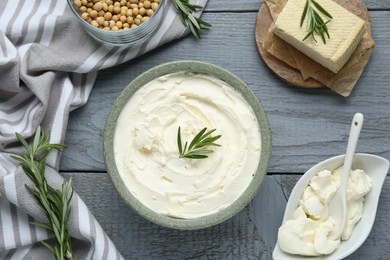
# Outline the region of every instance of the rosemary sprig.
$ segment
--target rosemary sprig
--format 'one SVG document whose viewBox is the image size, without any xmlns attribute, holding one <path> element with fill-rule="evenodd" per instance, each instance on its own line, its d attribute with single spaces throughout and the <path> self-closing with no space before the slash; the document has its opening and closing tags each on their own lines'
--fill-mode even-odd
<svg viewBox="0 0 390 260">
<path fill-rule="evenodd" d="M 210 26 L 212 25 L 204 21 L 199 18 L 193 16 L 193 13 L 202 10 L 203 8 L 202 6 L 194 5 L 190 3 L 189 4 L 189 0 L 173 0 L 172 2 L 177 11 L 180 13 L 182 21 L 185 26 L 189 25 L 190 28 L 193 35 L 198 39 L 200 38 L 201 31 L 199 30 L 208 30 Z"/>
<path fill-rule="evenodd" d="M 30 186 L 26 185 L 26 187 L 35 197 L 45 212 L 49 222 L 48 223 L 40 222 L 30 222 L 33 224 L 53 232 L 56 239 L 55 246 L 43 241 L 40 242 L 53 253 L 57 260 L 61 260 L 65 259 L 69 260 L 74 259 L 72 249 L 70 236 L 67 227 L 68 222 L 71 211 L 70 203 L 73 195 L 73 189 L 71 186 L 72 179 L 63 182 L 61 189 L 53 189 L 47 182 L 45 175 L 46 160 L 49 154 L 53 150 L 61 150 L 65 146 L 62 144 L 49 144 L 50 132 L 46 135 L 40 125 L 36 131 L 33 143 L 30 146 L 25 139 L 18 133 L 15 134 L 26 150 L 21 156 L 10 156 L 14 159 L 18 161 L 22 164 L 22 168 L 25 173 L 32 181 L 34 185 Z"/>
<path fill-rule="evenodd" d="M 179 158 L 202 159 L 209 157 L 207 154 L 213 153 L 213 151 L 205 148 L 207 146 L 222 146 L 213 142 L 217 141 L 222 135 L 212 136 L 210 135 L 217 129 L 214 129 L 207 131 L 207 128 L 203 128 L 193 139 L 189 145 L 187 141 L 185 143 L 183 148 L 182 144 L 181 135 L 181 131 L 180 127 L 178 128 L 177 139 L 178 147 L 180 155 Z"/>
<path fill-rule="evenodd" d="M 315 34 L 320 35 L 321 38 L 324 44 L 326 44 L 326 40 L 325 35 L 330 39 L 328 30 L 327 25 L 333 18 L 319 3 L 314 0 L 306 0 L 306 2 L 302 14 L 300 21 L 300 27 L 302 27 L 304 21 L 307 15 L 308 17 L 306 27 L 307 35 L 301 40 L 304 41 L 311 36 L 316 43 L 317 41 L 315 37 Z M 321 16 L 317 11 L 317 10 L 323 14 L 331 20 L 324 22 Z M 310 5 L 313 4 L 314 8 Z"/>
</svg>

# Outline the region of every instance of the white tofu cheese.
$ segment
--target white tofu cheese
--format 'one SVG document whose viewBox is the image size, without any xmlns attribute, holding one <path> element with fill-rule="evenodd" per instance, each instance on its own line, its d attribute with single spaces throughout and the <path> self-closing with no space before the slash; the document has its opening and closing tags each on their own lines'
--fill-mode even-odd
<svg viewBox="0 0 390 260">
<path fill-rule="evenodd" d="M 315 0 L 331 14 L 333 18 L 327 25 L 330 38 L 326 38 L 326 44 L 324 44 L 320 36 L 315 34 L 316 42 L 311 36 L 304 41 L 302 41 L 307 34 L 306 27 L 306 23 L 308 18 L 307 16 L 301 28 L 300 25 L 300 20 L 306 0 L 289 0 L 278 17 L 272 29 L 273 33 L 305 54 L 315 61 L 319 63 L 333 72 L 336 73 L 341 69 L 351 56 L 361 39 L 365 31 L 365 22 L 361 19 L 336 3 L 330 0 Z M 329 19 L 319 11 L 318 12 L 325 22 Z"/>
</svg>

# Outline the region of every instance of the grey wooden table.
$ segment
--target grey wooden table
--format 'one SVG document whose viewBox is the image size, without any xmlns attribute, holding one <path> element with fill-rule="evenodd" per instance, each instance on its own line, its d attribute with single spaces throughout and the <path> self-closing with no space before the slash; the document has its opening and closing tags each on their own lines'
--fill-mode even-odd
<svg viewBox="0 0 390 260">
<path fill-rule="evenodd" d="M 277 79 L 265 65 L 258 54 L 254 37 L 255 20 L 262 1 L 258 0 L 227 1 L 223 0 L 209 0 L 203 18 L 214 26 L 199 41 L 190 36 L 161 47 L 135 60 L 100 72 L 89 101 L 84 107 L 72 112 L 65 142 L 69 145 L 63 154 L 60 169 L 65 178 L 73 176 L 75 188 L 126 259 L 271 259 L 276 240 L 277 230 L 281 223 L 285 205 L 290 192 L 300 175 L 316 163 L 329 157 L 344 153 L 351 119 L 355 112 L 362 112 L 366 117 L 357 151 L 376 154 L 390 160 L 390 0 L 366 0 L 373 25 L 373 36 L 377 44 L 371 59 L 350 97 L 344 98 L 327 89 L 307 90 L 293 87 Z M 141 73 L 157 65 L 174 60 L 200 60 L 216 64 L 233 72 L 249 85 L 262 103 L 268 115 L 272 132 L 272 154 L 268 174 L 259 192 L 250 204 L 236 216 L 217 226 L 197 231 L 177 231 L 158 226 L 143 219 L 128 208 L 113 187 L 105 169 L 102 148 L 102 134 L 106 118 L 113 102 L 127 84 Z M 390 259 L 390 177 L 386 178 L 379 204 L 379 208 L 373 230 L 366 241 L 349 259 Z"/>
</svg>

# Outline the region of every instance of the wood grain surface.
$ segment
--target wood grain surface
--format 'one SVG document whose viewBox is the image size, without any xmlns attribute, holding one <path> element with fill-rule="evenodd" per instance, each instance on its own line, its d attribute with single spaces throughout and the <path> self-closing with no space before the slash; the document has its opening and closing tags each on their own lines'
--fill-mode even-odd
<svg viewBox="0 0 390 260">
<path fill-rule="evenodd" d="M 127 259 L 234 259 L 272 259 L 272 252 L 276 242 L 277 231 L 281 223 L 287 199 L 294 185 L 298 179 L 300 175 L 273 175 L 267 176 L 259 192 L 249 205 L 234 217 L 216 226 L 195 231 L 184 231 L 174 230 L 158 226 L 142 218 L 132 211 L 123 201 L 113 187 L 106 173 L 88 173 L 76 172 L 74 173 L 63 173 L 65 178 L 73 177 L 75 189 L 97 219 L 122 254 Z M 390 179 L 386 178 L 374 227 L 365 243 L 353 254 L 347 258 L 352 260 L 361 259 L 387 259 L 390 254 L 390 249 L 388 245 L 390 228 Z"/>
<path fill-rule="evenodd" d="M 373 36 L 377 43 L 370 61 L 349 98 L 344 98 L 326 88 L 313 90 L 297 89 L 278 79 L 265 65 L 259 55 L 255 44 L 254 31 L 257 12 L 229 13 L 206 13 L 203 18 L 213 24 L 212 29 L 199 41 L 190 36 L 159 48 L 143 56 L 119 66 L 100 72 L 89 101 L 84 107 L 72 112 L 65 141 L 68 147 L 63 153 L 60 169 L 68 171 L 105 171 L 102 148 L 102 134 L 106 118 L 113 102 L 127 84 L 140 74 L 156 65 L 170 61 L 190 59 L 201 60 L 215 64 L 227 69 L 238 76 L 250 86 L 263 105 L 269 119 L 272 133 L 272 154 L 269 171 L 273 173 L 302 173 L 318 162 L 332 156 L 344 153 L 349 129 L 349 123 L 354 113 L 361 112 L 366 116 L 357 151 L 360 152 L 373 153 L 390 159 L 390 140 L 389 136 L 390 122 L 389 110 L 390 104 L 390 72 L 390 35 L 388 26 L 390 22 L 390 11 L 375 11 L 370 13 L 373 23 Z"/>
<path fill-rule="evenodd" d="M 278 79 L 267 67 L 258 54 L 254 34 L 256 17 L 263 1 L 253 0 L 227 1 L 223 0 L 210 0 L 202 17 L 213 25 L 210 31 L 205 33 L 200 41 L 189 36 L 168 44 L 132 61 L 100 72 L 89 101 L 85 106 L 71 113 L 65 143 L 69 146 L 63 153 L 60 169 L 65 178 L 73 177 L 76 190 L 126 259 L 270 259 L 276 240 L 277 230 L 281 223 L 285 205 L 292 188 L 301 174 L 321 160 L 345 152 L 350 121 L 355 112 L 361 112 L 366 116 L 357 151 L 376 154 L 390 160 L 390 28 L 390 0 L 365 0 L 373 23 L 373 36 L 377 44 L 371 59 L 350 97 L 344 98 L 328 89 L 298 89 Z M 248 84 L 262 103 L 269 118 L 272 134 L 272 154 L 268 175 L 259 192 L 249 205 L 237 215 L 225 222 L 213 227 L 196 231 L 179 231 L 160 227 L 145 220 L 132 211 L 123 201 L 113 187 L 105 169 L 102 148 L 102 137 L 105 121 L 113 102 L 127 84 L 143 72 L 157 65 L 174 60 L 201 60 L 218 65 L 231 71 Z M 390 180 L 388 176 L 384 185 L 374 228 L 366 241 L 349 259 L 389 259 L 390 251 L 388 244 L 390 237 Z"/>
<path fill-rule="evenodd" d="M 251 12 L 251 11 L 258 12 L 263 1 L 255 0 L 238 0 L 234 1 L 218 0 L 209 0 L 206 9 L 207 12 Z M 365 0 L 366 6 L 367 4 L 368 9 L 375 10 L 390 10 L 390 1 L 386 0 Z"/>
</svg>

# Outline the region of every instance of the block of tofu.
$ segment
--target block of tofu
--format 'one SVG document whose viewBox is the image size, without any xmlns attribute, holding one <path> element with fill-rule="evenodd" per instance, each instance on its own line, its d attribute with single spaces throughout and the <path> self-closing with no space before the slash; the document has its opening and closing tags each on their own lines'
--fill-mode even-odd
<svg viewBox="0 0 390 260">
<path fill-rule="evenodd" d="M 310 37 L 304 41 L 301 40 L 307 35 L 306 24 L 308 18 L 307 16 L 301 28 L 300 25 L 300 20 L 306 0 L 289 0 L 278 17 L 271 31 L 276 35 L 331 71 L 337 73 L 349 59 L 360 41 L 365 31 L 365 22 L 361 19 L 336 3 L 330 0 L 315 0 L 331 14 L 333 18 L 327 25 L 330 39 L 326 38 L 326 44 L 324 44 L 320 36 L 315 34 L 317 42 Z M 327 17 L 318 11 L 324 21 L 330 20 Z"/>
</svg>

